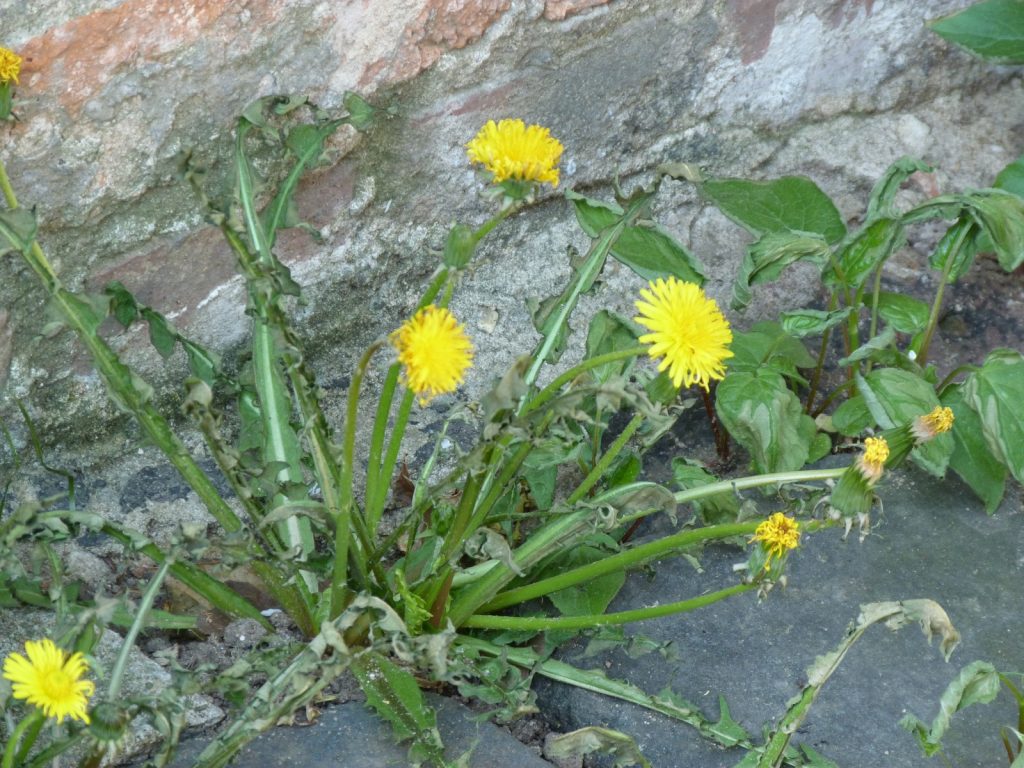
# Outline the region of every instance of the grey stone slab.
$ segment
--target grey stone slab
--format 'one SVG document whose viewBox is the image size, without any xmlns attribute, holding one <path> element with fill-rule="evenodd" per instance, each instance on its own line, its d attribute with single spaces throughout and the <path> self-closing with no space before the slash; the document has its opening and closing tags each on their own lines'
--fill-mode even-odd
<svg viewBox="0 0 1024 768">
<path fill-rule="evenodd" d="M 307 727 L 278 727 L 264 734 L 245 748 L 232 764 L 233 768 L 296 768 L 302 766 L 330 766 L 334 768 L 400 768 L 408 765 L 406 748 L 395 744 L 390 727 L 361 702 L 349 702 L 324 710 L 314 725 Z M 438 726 L 445 744 L 448 759 L 455 760 L 467 751 L 471 752 L 468 764 L 471 768 L 550 768 L 551 764 L 541 758 L 505 730 L 489 722 L 476 720 L 477 715 L 455 700 L 428 694 L 427 699 L 438 711 Z M 207 742 L 194 740 L 182 744 L 171 768 L 190 767 Z"/>
<path fill-rule="evenodd" d="M 987 517 L 965 486 L 955 480 L 939 481 L 913 470 L 891 476 L 879 490 L 886 506 L 874 532 L 860 544 L 853 533 L 845 543 L 836 529 L 809 536 L 790 559 L 788 588 L 775 588 L 765 602 L 748 593 L 700 611 L 627 627 L 627 632 L 675 643 L 679 659 L 671 661 L 655 653 L 633 660 L 619 649 L 583 660 L 584 641 L 576 640 L 561 650 L 560 657 L 583 668 L 602 668 L 610 677 L 626 679 L 654 695 L 667 686 L 717 718 L 719 693 L 725 696 L 734 717 L 755 735 L 765 722 L 779 718 L 815 657 L 835 647 L 864 602 L 931 597 L 943 606 L 962 635 L 962 643 L 946 665 L 934 643 L 929 647 L 917 626 L 894 632 L 873 626 L 853 649 L 822 692 L 795 741 L 807 743 L 845 768 L 868 766 L 907 768 L 937 764 L 921 755 L 912 736 L 897 724 L 910 711 L 928 723 L 936 715 L 940 694 L 963 666 L 981 658 L 1004 670 L 1024 670 L 1024 646 L 1021 642 L 1024 595 L 1020 589 L 1024 532 L 1019 488 L 994 517 Z M 626 703 L 544 680 L 538 682 L 539 705 L 558 731 L 589 725 L 606 725 L 632 735 L 656 768 L 724 768 L 740 762 L 742 750 L 725 751 L 701 741 L 688 726 Z M 650 574 L 632 574 L 610 611 L 680 600 L 736 582 L 730 567 L 744 558 L 736 547 L 718 546 L 705 551 L 702 575 L 682 559 L 660 561 Z M 1006 764 L 998 727 L 1016 722 L 1015 708 L 1005 692 L 994 703 L 958 713 L 945 745 L 956 768 L 987 768 Z M 760 508 L 767 513 L 777 508 L 765 499 Z"/>
</svg>

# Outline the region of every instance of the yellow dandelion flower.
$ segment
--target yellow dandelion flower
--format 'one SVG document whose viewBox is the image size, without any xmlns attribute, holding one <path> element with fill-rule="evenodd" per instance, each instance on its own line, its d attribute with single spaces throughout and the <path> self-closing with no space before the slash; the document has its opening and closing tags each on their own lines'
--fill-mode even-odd
<svg viewBox="0 0 1024 768">
<path fill-rule="evenodd" d="M 795 519 L 787 517 L 782 513 L 775 513 L 757 527 L 751 541 L 760 541 L 769 556 L 769 561 L 773 557 L 781 557 L 789 550 L 795 549 L 799 544 L 799 523 Z"/>
<path fill-rule="evenodd" d="M 527 181 L 550 184 L 557 188 L 559 181 L 559 172 L 557 165 L 563 152 L 563 145 L 550 135 L 549 129 L 536 125 L 526 126 L 522 120 L 489 121 L 466 146 L 469 161 L 481 164 L 492 173 L 496 184 L 507 180 Z"/>
<path fill-rule="evenodd" d="M 404 367 L 404 381 L 409 388 L 418 395 L 420 404 L 425 406 L 434 396 L 454 391 L 462 381 L 472 362 L 473 348 L 463 328 L 446 308 L 430 305 L 420 310 L 389 337 L 398 354 L 399 361 Z"/>
<path fill-rule="evenodd" d="M 913 421 L 912 428 L 912 434 L 918 442 L 926 442 L 938 435 L 949 431 L 952 427 L 954 419 L 952 408 L 937 406 L 928 414 L 916 417 Z"/>
<path fill-rule="evenodd" d="M 666 280 L 659 278 L 640 291 L 643 301 L 635 301 L 640 316 L 633 318 L 652 332 L 639 337 L 639 342 L 651 345 L 648 351 L 650 357 L 661 360 L 657 370 L 668 371 L 675 387 L 690 386 L 697 383 L 708 391 L 710 379 L 724 379 L 725 372 L 723 361 L 734 355 L 727 347 L 733 341 L 730 326 L 715 301 L 706 297 L 703 290 L 695 284 L 681 281 L 673 276 Z"/>
<path fill-rule="evenodd" d="M 22 60 L 20 56 L 8 49 L 0 47 L 0 83 L 13 82 L 17 85 L 20 72 Z"/>
<path fill-rule="evenodd" d="M 69 655 L 47 638 L 40 641 L 26 641 L 25 648 L 28 658 L 16 652 L 10 654 L 5 658 L 3 666 L 3 677 L 13 682 L 13 696 L 17 699 L 22 699 L 42 710 L 45 716 L 61 721 L 66 716 L 89 723 L 88 698 L 94 693 L 94 683 L 80 678 L 88 671 L 88 664 L 80 651 Z"/>
<path fill-rule="evenodd" d="M 884 437 L 867 437 L 865 441 L 863 454 L 857 459 L 857 466 L 864 478 L 870 483 L 875 483 L 881 476 L 890 452 L 888 443 Z"/>
</svg>

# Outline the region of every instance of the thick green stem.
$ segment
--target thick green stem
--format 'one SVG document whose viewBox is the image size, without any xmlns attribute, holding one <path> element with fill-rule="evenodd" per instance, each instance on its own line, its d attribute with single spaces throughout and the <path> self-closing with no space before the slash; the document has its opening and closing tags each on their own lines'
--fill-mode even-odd
<svg viewBox="0 0 1024 768">
<path fill-rule="evenodd" d="M 955 368 L 942 380 L 942 381 L 936 388 L 936 395 L 941 396 L 949 386 L 951 386 L 955 378 L 961 374 L 974 371 L 979 370 L 978 366 L 971 364 L 966 364 Z"/>
<path fill-rule="evenodd" d="M 528 401 L 523 409 L 524 414 L 534 411 L 545 404 L 558 395 L 563 386 L 572 381 L 583 373 L 606 364 L 646 354 L 648 348 L 641 346 L 630 348 L 607 353 L 585 360 L 558 376 Z"/>
<path fill-rule="evenodd" d="M 347 583 L 347 563 L 354 503 L 353 473 L 354 469 L 354 449 L 357 427 L 358 406 L 363 379 L 372 357 L 384 344 L 384 340 L 378 340 L 369 346 L 360 359 L 353 374 L 348 393 L 341 473 L 339 484 L 340 497 L 335 522 L 334 560 L 332 576 L 330 618 L 337 618 L 350 598 Z M 372 545 L 372 535 L 368 544 Z"/>
<path fill-rule="evenodd" d="M 833 401 L 842 393 L 854 387 L 856 382 L 848 380 L 838 386 L 827 395 L 822 402 L 810 415 L 815 417 L 824 412 Z"/>
<path fill-rule="evenodd" d="M 526 571 L 550 553 L 570 546 L 581 537 L 593 531 L 595 527 L 594 512 L 590 509 L 582 509 L 556 518 L 540 528 L 513 553 L 513 559 L 520 571 Z M 818 481 L 838 478 L 845 472 L 844 468 L 809 470 L 767 474 L 720 482 L 675 493 L 676 503 L 686 503 L 718 493 L 765 486 Z M 478 579 L 456 593 L 448 616 L 457 628 L 485 604 L 490 603 L 504 586 L 515 577 L 515 572 L 503 563 L 499 563 Z M 632 486 L 623 486 L 611 490 L 594 499 L 594 503 L 607 502 L 621 494 L 630 492 Z"/>
<path fill-rule="evenodd" d="M 524 381 L 527 388 L 532 386 L 556 342 L 561 328 L 567 323 L 578 302 L 580 295 L 591 286 L 601 271 L 608 254 L 626 227 L 631 226 L 646 208 L 649 200 L 644 196 L 632 202 L 617 222 L 600 233 L 599 237 L 593 243 L 584 263 L 574 274 L 571 288 L 558 308 L 545 325 L 544 336 L 538 348 L 533 354 L 531 363 L 524 376 Z M 518 413 L 522 414 L 526 403 L 525 399 L 520 405 Z"/>
<path fill-rule="evenodd" d="M 101 378 L 120 403 L 134 415 L 150 441 L 160 448 L 222 527 L 230 533 L 242 529 L 242 523 L 182 444 L 163 417 L 149 402 L 138 385 L 139 379 L 94 331 L 85 303 L 64 288 L 37 241 L 33 241 L 24 257 L 64 317 L 86 347 Z M 19 206 L 2 162 L 0 163 L 0 185 L 9 208 L 16 210 Z"/>
<path fill-rule="evenodd" d="M 28 730 L 34 726 L 37 722 L 40 723 L 45 719 L 41 710 L 37 709 L 33 709 L 30 713 L 23 717 L 11 734 L 7 743 L 0 766 L 0 768 L 13 768 L 15 755 L 18 751 L 18 747 L 19 743 Z"/>
<path fill-rule="evenodd" d="M 187 587 L 200 595 L 217 609 L 231 616 L 256 620 L 269 630 L 274 628 L 257 608 L 221 581 L 213 578 L 189 563 L 175 562 L 170 565 L 171 574 Z M 261 559 L 255 559 L 252 566 L 272 595 L 292 616 L 291 609 L 297 597 L 292 589 L 284 584 L 280 575 Z M 102 531 L 127 547 L 135 549 L 158 564 L 162 564 L 169 559 L 156 545 L 144 539 L 140 541 L 110 523 L 104 523 Z M 305 631 L 312 628 L 312 618 L 307 616 L 299 623 Z"/>
<path fill-rule="evenodd" d="M 875 336 L 877 330 L 878 308 L 881 286 L 882 264 L 876 270 L 873 286 L 870 323 L 868 338 L 872 340 Z M 865 370 L 865 375 L 871 371 L 873 361 L 869 358 L 866 363 Z"/>
<path fill-rule="evenodd" d="M 950 250 L 943 266 L 940 280 L 932 306 L 922 340 L 917 351 L 916 362 L 923 367 L 926 363 L 932 339 L 937 325 L 945 290 L 952 270 L 957 261 L 957 257 L 971 231 L 971 227 L 963 226 Z"/>
<path fill-rule="evenodd" d="M 366 504 L 371 503 L 377 496 L 379 492 L 378 485 L 386 480 L 381 479 L 382 461 L 386 432 L 395 393 L 402 367 L 397 363 L 393 363 L 390 367 L 386 375 L 375 416 L 371 438 L 366 477 Z"/>
<path fill-rule="evenodd" d="M 644 417 L 637 413 L 630 422 L 588 474 L 566 501 L 566 505 L 571 507 L 583 499 L 586 495 L 602 478 L 607 470 L 626 444 L 643 422 Z"/>
<path fill-rule="evenodd" d="M 543 631 L 587 629 L 600 626 L 624 624 L 696 610 L 724 599 L 757 588 L 757 583 L 736 585 L 694 598 L 658 606 L 613 613 L 581 616 L 568 616 L 548 618 L 538 617 L 475 615 L 469 617 L 461 626 L 466 628 L 516 630 L 532 630 Z"/>
<path fill-rule="evenodd" d="M 366 502 L 366 516 L 372 536 L 376 536 L 377 527 L 382 516 L 388 493 L 390 488 L 397 459 L 415 397 L 413 392 L 407 390 L 402 399 L 381 468 L 375 495 Z"/>
<path fill-rule="evenodd" d="M 759 519 L 740 523 L 732 523 L 687 530 L 610 555 L 587 565 L 498 594 L 495 598 L 478 609 L 478 613 L 490 613 L 573 586 L 590 581 L 604 575 L 629 569 L 676 551 L 691 547 L 703 542 L 753 534 L 763 520 Z"/>
</svg>

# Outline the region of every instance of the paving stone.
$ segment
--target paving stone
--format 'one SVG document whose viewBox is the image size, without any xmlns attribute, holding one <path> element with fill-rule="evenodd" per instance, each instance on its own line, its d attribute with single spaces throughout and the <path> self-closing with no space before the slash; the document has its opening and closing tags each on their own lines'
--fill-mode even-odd
<svg viewBox="0 0 1024 768">
<path fill-rule="evenodd" d="M 335 766 L 347 768 L 400 768 L 408 765 L 406 748 L 395 744 L 389 726 L 358 701 L 324 709 L 314 725 L 307 727 L 279 727 L 262 735 L 243 750 L 232 764 L 233 768 L 294 768 L 298 766 Z M 446 747 L 446 757 L 453 761 L 467 751 L 471 751 L 467 768 L 550 768 L 550 764 L 502 729 L 488 722 L 477 721 L 477 715 L 454 700 L 428 693 L 427 700 L 437 708 L 439 729 Z M 187 768 L 205 745 L 203 741 L 193 740 L 182 744 L 171 768 Z"/>
<path fill-rule="evenodd" d="M 845 543 L 836 529 L 810 535 L 790 558 L 788 587 L 774 589 L 763 603 L 749 593 L 695 612 L 627 626 L 627 632 L 674 644 L 679 659 L 673 661 L 654 653 L 632 660 L 620 649 L 582 659 L 583 641 L 572 641 L 558 656 L 583 668 L 599 668 L 657 695 L 665 686 L 717 718 L 719 694 L 724 695 L 734 717 L 752 733 L 781 715 L 815 657 L 835 648 L 865 602 L 931 597 L 943 605 L 963 639 L 947 665 L 933 642 L 930 648 L 917 626 L 894 633 L 880 626 L 868 630 L 827 683 L 794 740 L 808 744 L 843 767 L 917 768 L 936 764 L 920 754 L 914 738 L 897 724 L 909 711 L 929 724 L 937 712 L 940 694 L 963 666 L 979 658 L 1002 670 L 1024 669 L 1024 645 L 1021 640 L 1024 594 L 1020 588 L 1024 547 L 1024 520 L 1018 488 L 990 518 L 968 489 L 956 480 L 939 481 L 913 470 L 896 473 L 879 488 L 886 510 L 875 518 L 876 529 L 860 544 L 854 532 Z M 563 732 L 587 725 L 604 725 L 631 734 L 656 768 L 726 768 L 740 761 L 743 751 L 725 751 L 700 740 L 688 726 L 627 703 L 540 679 L 537 684 L 540 708 Z M 622 610 L 681 599 L 736 582 L 731 566 L 745 558 L 735 547 L 717 546 L 705 550 L 702 575 L 683 559 L 662 560 L 648 573 L 632 574 L 610 610 Z M 1016 723 L 1016 711 L 1008 695 L 956 715 L 945 744 L 956 768 L 987 768 L 1006 763 L 998 728 Z M 759 505 L 766 514 L 774 508 L 767 499 Z"/>
</svg>

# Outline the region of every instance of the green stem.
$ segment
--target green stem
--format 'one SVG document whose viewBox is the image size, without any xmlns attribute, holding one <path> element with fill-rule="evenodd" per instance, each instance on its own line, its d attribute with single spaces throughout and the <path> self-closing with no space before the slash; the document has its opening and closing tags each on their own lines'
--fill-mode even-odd
<svg viewBox="0 0 1024 768">
<path fill-rule="evenodd" d="M 606 228 L 593 243 L 584 263 L 576 272 L 570 289 L 556 311 L 549 319 L 545 325 L 543 338 L 538 348 L 533 354 L 531 363 L 524 376 L 524 383 L 527 389 L 533 385 L 541 368 L 545 363 L 559 336 L 559 331 L 567 322 L 578 302 L 580 295 L 591 286 L 600 273 L 608 254 L 626 227 L 632 225 L 636 219 L 646 208 L 649 201 L 647 196 L 641 196 L 631 204 L 615 224 Z M 525 399 L 520 405 L 517 415 L 521 414 L 525 406 Z"/>
<path fill-rule="evenodd" d="M 13 768 L 14 764 L 14 757 L 18 750 L 18 745 L 22 737 L 37 721 L 41 723 L 45 719 L 41 711 L 34 708 L 32 712 L 23 717 L 12 733 L 9 739 L 4 752 L 0 768 Z"/>
<path fill-rule="evenodd" d="M 611 503 L 618 497 L 635 492 L 638 488 L 652 485 L 647 483 L 630 483 L 601 493 L 580 509 L 555 517 L 532 534 L 513 554 L 516 571 L 503 561 L 456 594 L 448 616 L 457 628 L 481 606 L 491 600 L 519 572 L 526 572 L 548 555 L 566 549 L 599 527 L 598 515 L 595 509 L 601 505 Z"/>
<path fill-rule="evenodd" d="M 25 768 L 41 768 L 48 765 L 53 765 L 55 759 L 65 752 L 73 748 L 86 737 L 88 733 L 88 729 L 81 729 L 72 735 L 52 744 L 34 756 Z"/>
<path fill-rule="evenodd" d="M 63 288 L 37 241 L 33 241 L 25 259 L 41 281 L 53 300 L 87 349 L 100 376 L 111 392 L 115 393 L 120 404 L 133 414 L 149 440 L 161 450 L 204 504 L 209 512 L 228 533 L 240 531 L 243 525 L 233 510 L 220 495 L 217 489 L 197 464 L 164 418 L 142 394 L 137 384 L 138 378 L 91 328 L 83 302 Z M 269 555 L 261 551 L 254 560 L 254 568 L 274 596 L 306 632 L 314 631 L 312 619 L 295 586 L 284 583 L 265 559 Z M 15 209 L 19 206 L 2 163 L 0 162 L 0 187 L 10 208 Z M 140 550 L 151 557 L 163 555 L 151 545 Z M 256 619 L 266 623 L 257 610 Z"/>
<path fill-rule="evenodd" d="M 558 376 L 528 401 L 523 409 L 524 414 L 535 410 L 548 402 L 558 394 L 563 385 L 572 381 L 586 371 L 596 368 L 609 363 L 643 355 L 647 353 L 647 347 L 638 346 L 630 348 L 607 353 L 585 360 Z"/>
<path fill-rule="evenodd" d="M 363 379 L 372 357 L 385 344 L 382 339 L 371 344 L 361 357 L 353 373 L 348 393 L 341 473 L 339 484 L 340 497 L 335 524 L 334 558 L 332 575 L 330 615 L 332 619 L 339 615 L 348 601 L 347 566 L 354 498 L 353 476 L 354 466 L 354 448 L 357 428 L 358 406 Z M 369 558 L 373 535 L 368 533 L 367 554 Z"/>
<path fill-rule="evenodd" d="M 566 572 L 500 593 L 495 598 L 478 609 L 479 613 L 490 613 L 573 586 L 590 581 L 604 575 L 628 569 L 675 551 L 694 546 L 698 543 L 752 534 L 763 521 L 759 519 L 740 523 L 732 523 L 687 530 L 641 545 L 628 549 Z"/>
<path fill-rule="evenodd" d="M 810 413 L 813 409 L 814 401 L 820 381 L 831 335 L 832 329 L 828 327 L 823 333 L 815 368 L 811 378 L 805 406 L 805 412 Z"/>
<path fill-rule="evenodd" d="M 731 480 L 722 481 L 674 493 L 676 503 L 682 504 L 705 498 L 724 491 L 735 491 L 767 486 L 800 483 L 815 482 L 839 478 L 846 470 L 846 466 L 836 468 L 803 470 L 757 475 Z"/>
<path fill-rule="evenodd" d="M 381 518 L 391 483 L 400 448 L 408 422 L 415 395 L 411 390 L 407 390 L 402 399 L 384 458 L 375 495 L 372 499 L 367 501 L 366 514 L 371 533 L 375 537 L 377 527 Z"/>
<path fill-rule="evenodd" d="M 199 594 L 217 609 L 231 616 L 256 620 L 270 631 L 273 627 L 257 608 L 221 581 L 213 578 L 189 563 L 175 562 L 170 565 L 171 574 L 188 588 Z M 154 562 L 162 565 L 169 558 L 156 545 L 145 539 L 141 541 L 110 523 L 105 523 L 101 530 L 128 548 L 139 551 Z M 295 596 L 276 572 L 260 559 L 255 559 L 253 566 L 274 598 L 291 613 L 289 600 Z"/>
<path fill-rule="evenodd" d="M 394 363 L 388 369 L 378 402 L 371 438 L 366 477 L 366 501 L 368 505 L 378 495 L 378 486 L 381 481 L 380 477 L 386 432 L 395 393 L 398 383 L 401 370 L 400 364 Z"/>
<path fill-rule="evenodd" d="M 838 386 L 827 395 L 821 404 L 810 414 L 813 418 L 824 412 L 833 401 L 843 392 L 855 386 L 855 381 L 847 380 Z"/>
<path fill-rule="evenodd" d="M 503 209 L 473 232 L 472 237 L 474 247 L 502 221 L 518 210 L 523 206 L 520 200 L 507 208 Z"/>
<path fill-rule="evenodd" d="M 590 509 L 583 509 L 556 518 L 540 528 L 513 553 L 513 559 L 520 571 L 525 572 L 550 553 L 570 546 L 581 537 L 594 531 L 594 512 Z M 682 504 L 701 499 L 719 493 L 766 486 L 819 481 L 838 478 L 846 471 L 845 467 L 828 469 L 807 470 L 760 475 L 719 482 L 675 493 L 675 502 Z M 506 564 L 500 563 L 456 594 L 448 617 L 457 628 L 483 606 L 491 603 L 500 590 L 516 576 L 515 572 Z M 635 484 L 614 488 L 594 499 L 594 503 L 607 502 L 618 496 L 633 491 Z"/>
<path fill-rule="evenodd" d="M 14 759 L 15 765 L 22 765 L 36 741 L 40 732 L 44 726 L 46 720 L 45 716 L 39 716 L 28 730 L 24 737 L 22 746 L 17 752 Z M 38 710 L 34 714 L 42 715 Z"/>
<path fill-rule="evenodd" d="M 871 314 L 868 339 L 873 339 L 876 335 L 878 315 L 878 307 L 881 285 L 882 265 L 880 264 L 875 273 L 872 296 Z M 866 361 L 865 375 L 870 372 L 873 363 L 870 358 Z"/>
<path fill-rule="evenodd" d="M 966 364 L 957 367 L 950 372 L 941 382 L 936 389 L 937 394 L 941 397 L 947 388 L 952 385 L 954 379 L 959 375 L 966 372 L 971 372 L 981 370 L 978 366 L 971 364 Z"/>
<path fill-rule="evenodd" d="M 533 630 L 542 631 L 586 629 L 599 626 L 623 624 L 692 611 L 732 596 L 756 589 L 759 585 L 752 583 L 736 585 L 694 598 L 658 606 L 612 613 L 581 616 L 567 616 L 550 618 L 536 617 L 473 615 L 460 625 L 465 628 L 514 630 Z"/>
<path fill-rule="evenodd" d="M 952 268 L 957 261 L 957 257 L 972 228 L 968 226 L 963 226 L 950 250 L 943 266 L 941 277 L 931 309 L 925 331 L 917 353 L 916 363 L 924 368 L 932 339 L 936 328 L 944 294 Z"/>
<path fill-rule="evenodd" d="M 565 502 L 567 506 L 572 507 L 585 497 L 594 485 L 601 480 L 604 474 L 629 440 L 641 425 L 644 419 L 643 415 L 637 414 L 632 419 L 589 473 Z"/>
<path fill-rule="evenodd" d="M 119 654 L 112 669 L 106 696 L 107 700 L 113 702 L 119 698 L 124 673 L 126 669 L 130 654 L 134 647 L 135 641 L 142 628 L 165 578 L 169 572 L 172 562 L 170 558 L 164 561 L 150 582 L 139 603 L 134 620 L 122 642 Z"/>
</svg>

